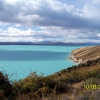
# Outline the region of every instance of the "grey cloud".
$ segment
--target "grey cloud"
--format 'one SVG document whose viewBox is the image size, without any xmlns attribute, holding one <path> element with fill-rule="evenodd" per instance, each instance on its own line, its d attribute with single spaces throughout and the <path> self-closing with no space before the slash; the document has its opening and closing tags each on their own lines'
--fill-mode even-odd
<svg viewBox="0 0 100 100">
<path fill-rule="evenodd" d="M 74 15 L 73 12 L 68 12 L 67 10 L 63 9 L 61 11 L 57 11 L 51 8 L 49 4 L 43 0 L 43 2 L 40 3 L 42 4 L 37 4 L 38 7 L 34 9 L 34 5 L 32 8 L 31 6 L 33 5 L 28 6 L 26 5 L 26 1 L 25 3 L 23 2 L 19 3 L 21 2 L 16 3 L 15 5 L 7 4 L 4 2 L 0 2 L 1 3 L 1 7 L 0 5 L 2 11 L 0 13 L 0 20 L 1 22 L 12 23 L 16 23 L 24 25 L 37 26 L 57 26 L 62 27 L 66 29 L 80 29 L 78 28 L 83 29 L 81 28 L 89 29 L 87 28 L 92 29 L 98 29 L 100 26 L 100 24 L 96 22 L 95 23 L 91 20 L 83 17 L 77 16 L 79 15 Z M 34 18 L 34 15 L 36 15 L 40 18 Z M 6 5 L 3 4 L 5 3 Z"/>
<path fill-rule="evenodd" d="M 0 12 L 4 9 L 4 5 L 3 1 L 0 1 Z"/>
</svg>

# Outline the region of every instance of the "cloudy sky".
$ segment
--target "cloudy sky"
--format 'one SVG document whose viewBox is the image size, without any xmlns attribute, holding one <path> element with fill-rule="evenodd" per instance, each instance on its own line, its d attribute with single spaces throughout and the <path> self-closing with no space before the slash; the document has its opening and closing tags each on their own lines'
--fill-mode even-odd
<svg viewBox="0 0 100 100">
<path fill-rule="evenodd" d="M 56 41 L 75 42 L 100 42 L 100 0 L 0 0 L 0 42 L 19 41 L 31 42 L 46 41 Z"/>
</svg>

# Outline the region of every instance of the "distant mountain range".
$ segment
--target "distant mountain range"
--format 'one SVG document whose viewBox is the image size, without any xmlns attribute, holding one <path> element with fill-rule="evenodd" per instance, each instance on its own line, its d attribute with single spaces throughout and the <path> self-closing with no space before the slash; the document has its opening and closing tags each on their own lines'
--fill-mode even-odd
<svg viewBox="0 0 100 100">
<path fill-rule="evenodd" d="M 48 41 L 45 41 L 41 42 L 0 42 L 0 45 L 80 45 L 84 44 L 82 45 L 90 44 L 90 45 L 94 44 L 95 46 L 95 44 L 99 45 L 100 43 L 90 42 L 79 43 L 77 42 L 54 42 Z"/>
</svg>

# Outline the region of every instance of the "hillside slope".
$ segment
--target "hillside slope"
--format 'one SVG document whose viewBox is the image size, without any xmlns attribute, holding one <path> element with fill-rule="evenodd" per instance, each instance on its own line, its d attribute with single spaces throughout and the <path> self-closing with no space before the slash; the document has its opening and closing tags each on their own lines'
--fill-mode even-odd
<svg viewBox="0 0 100 100">
<path fill-rule="evenodd" d="M 75 62 L 82 63 L 86 63 L 88 61 L 95 60 L 99 58 L 100 58 L 100 46 L 93 46 L 89 47 L 86 47 L 77 49 L 73 51 L 72 51 L 71 55 L 71 59 L 75 61 Z"/>
</svg>

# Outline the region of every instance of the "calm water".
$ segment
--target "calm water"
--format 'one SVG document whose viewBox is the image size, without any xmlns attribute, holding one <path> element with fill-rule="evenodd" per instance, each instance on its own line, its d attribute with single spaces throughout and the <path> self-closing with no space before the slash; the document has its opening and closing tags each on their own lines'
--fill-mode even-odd
<svg viewBox="0 0 100 100">
<path fill-rule="evenodd" d="M 69 67 L 76 64 L 70 60 L 69 57 L 71 51 L 77 48 L 84 47 L 82 46 L 77 46 L 55 45 L 23 45 L 0 45 L 0 71 L 4 71 L 2 72 L 9 74 L 9 78 L 12 80 L 18 80 L 24 78 L 30 74 L 30 72 L 36 71 L 38 74 L 43 73 L 45 75 L 49 75 L 68 67 Z"/>
</svg>

